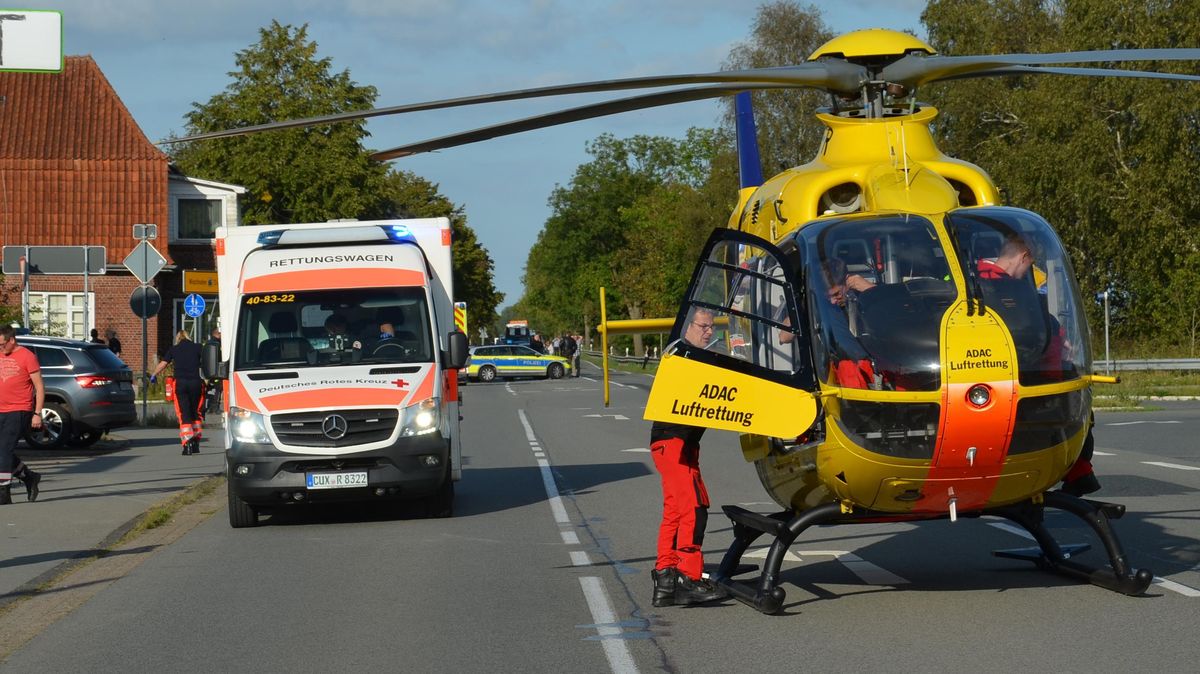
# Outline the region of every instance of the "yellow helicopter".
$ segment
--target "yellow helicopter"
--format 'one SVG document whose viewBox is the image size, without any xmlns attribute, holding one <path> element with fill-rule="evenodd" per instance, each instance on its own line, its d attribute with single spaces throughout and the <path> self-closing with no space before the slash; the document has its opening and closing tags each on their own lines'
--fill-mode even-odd
<svg viewBox="0 0 1200 674">
<path fill-rule="evenodd" d="M 1034 212 L 999 205 L 999 192 L 982 168 L 941 154 L 929 129 L 938 111 L 915 100 L 918 86 L 951 79 L 1031 74 L 1136 77 L 1200 81 L 1200 76 L 1059 65 L 1200 59 L 1200 49 L 1160 49 L 979 56 L 938 56 L 930 46 L 908 34 L 874 28 L 834 38 L 800 65 L 691 75 L 631 78 L 504 92 L 232 129 L 180 139 L 195 140 L 383 115 L 544 96 L 655 87 L 676 88 L 584 106 L 400 146 L 374 154 L 380 161 L 614 113 L 707 98 L 736 96 L 743 189 L 726 227 L 715 230 L 702 255 L 674 326 L 646 408 L 646 419 L 738 431 L 743 452 L 782 511 L 768 516 L 727 505 L 735 539 L 714 578 L 735 597 L 767 614 L 779 611 L 785 596 L 778 579 L 784 555 L 797 537 L 812 525 L 1001 516 L 1028 530 L 1039 547 L 995 554 L 1034 561 L 1040 567 L 1130 595 L 1143 593 L 1154 575 L 1132 568 L 1109 521 L 1123 516 L 1124 506 L 1080 498 L 1086 490 L 1053 490 L 1071 472 L 1090 468 L 1091 384 L 1116 380 L 1093 374 L 1086 317 L 1068 255 L 1051 226 Z M 760 178 L 748 90 L 813 87 L 831 93 L 831 106 L 816 113 L 827 133 L 814 161 L 766 180 Z M 1087 545 L 1060 545 L 1042 523 L 1046 507 L 1074 514 L 1094 529 L 1110 560 L 1107 568 L 1088 566 L 1072 558 Z M 757 580 L 743 581 L 742 556 L 763 533 L 774 538 Z M 692 344 L 680 338 L 698 311 L 711 315 L 717 330 L 708 344 Z M 651 330 L 664 323 L 655 320 L 602 322 L 602 335 Z"/>
</svg>

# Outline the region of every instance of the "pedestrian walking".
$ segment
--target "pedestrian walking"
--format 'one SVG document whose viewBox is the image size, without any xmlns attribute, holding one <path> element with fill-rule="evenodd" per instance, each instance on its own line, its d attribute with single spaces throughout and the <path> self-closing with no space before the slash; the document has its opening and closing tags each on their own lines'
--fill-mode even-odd
<svg viewBox="0 0 1200 674">
<path fill-rule="evenodd" d="M 179 434 L 183 455 L 198 454 L 203 424 L 204 386 L 200 368 L 201 350 L 199 345 L 190 340 L 186 331 L 180 330 L 176 336 L 176 342 L 167 352 L 157 366 L 150 380 L 153 384 L 168 365 L 174 363 L 174 376 L 175 380 L 174 403 L 179 425 Z"/>
<path fill-rule="evenodd" d="M 15 328 L 4 324 L 0 329 L 0 505 L 11 504 L 11 481 L 15 477 L 24 483 L 28 502 L 36 501 L 41 475 L 28 468 L 15 453 L 16 444 L 26 428 L 40 429 L 43 423 L 40 414 L 34 413 L 44 406 L 45 389 L 38 362 L 33 353 L 17 343 Z"/>
<path fill-rule="evenodd" d="M 90 329 L 90 342 L 92 343 L 104 345 L 105 341 L 99 337 L 99 332 L 96 328 Z"/>
<path fill-rule="evenodd" d="M 578 349 L 575 340 L 568 334 L 564 334 L 558 339 L 561 355 L 567 359 L 570 364 L 571 370 L 571 375 L 577 377 L 578 373 L 577 361 L 576 357 Z"/>
<path fill-rule="evenodd" d="M 106 332 L 107 346 L 115 355 L 119 357 L 121 352 L 122 346 L 116 332 L 113 328 L 109 328 Z"/>
</svg>

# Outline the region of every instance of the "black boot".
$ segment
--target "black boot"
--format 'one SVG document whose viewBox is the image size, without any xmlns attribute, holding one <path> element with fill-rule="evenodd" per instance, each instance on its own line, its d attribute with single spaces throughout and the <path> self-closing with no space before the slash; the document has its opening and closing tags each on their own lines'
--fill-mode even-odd
<svg viewBox="0 0 1200 674">
<path fill-rule="evenodd" d="M 1066 493 L 1078 497 L 1098 491 L 1101 487 L 1094 473 L 1088 473 L 1073 480 L 1064 482 L 1060 490 Z"/>
<path fill-rule="evenodd" d="M 27 497 L 27 502 L 33 502 L 37 500 L 39 493 L 39 486 L 42 475 L 26 467 L 19 478 L 23 483 L 26 489 Z"/>
<path fill-rule="evenodd" d="M 9 484 L 4 485 L 0 486 L 0 505 L 7 505 L 11 504 L 11 488 Z"/>
<path fill-rule="evenodd" d="M 191 454 L 191 441 L 189 440 L 182 444 L 181 454 L 186 456 Z"/>
<path fill-rule="evenodd" d="M 673 567 L 660 570 L 656 569 L 651 572 L 653 583 L 653 597 L 652 604 L 656 607 L 662 607 L 674 605 L 675 601 L 676 578 L 677 572 Z"/>
<path fill-rule="evenodd" d="M 708 580 L 704 579 L 694 580 L 681 573 L 677 573 L 676 577 L 674 599 L 675 603 L 681 605 L 705 603 L 726 597 L 725 591 Z"/>
</svg>

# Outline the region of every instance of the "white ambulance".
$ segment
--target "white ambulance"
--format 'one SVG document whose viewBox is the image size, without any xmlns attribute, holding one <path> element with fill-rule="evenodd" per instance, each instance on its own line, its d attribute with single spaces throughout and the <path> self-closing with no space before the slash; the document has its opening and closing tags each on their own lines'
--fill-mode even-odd
<svg viewBox="0 0 1200 674">
<path fill-rule="evenodd" d="M 215 242 L 223 341 L 205 347 L 205 369 L 225 379 L 226 433 L 225 438 L 230 524 L 234 527 L 255 526 L 262 510 L 319 501 L 421 499 L 430 516 L 450 516 L 461 465 L 457 371 L 467 359 L 467 340 L 454 324 L 449 220 L 433 219 L 224 227 L 217 229 Z"/>
</svg>

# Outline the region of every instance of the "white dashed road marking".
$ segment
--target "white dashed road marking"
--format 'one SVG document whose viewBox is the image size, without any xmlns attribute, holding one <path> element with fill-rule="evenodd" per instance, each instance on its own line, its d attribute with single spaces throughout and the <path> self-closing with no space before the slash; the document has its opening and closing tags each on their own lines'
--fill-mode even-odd
<svg viewBox="0 0 1200 674">
<path fill-rule="evenodd" d="M 1183 422 L 1176 420 L 1137 420 L 1139 421 L 1119 422 L 1115 422 L 1104 424 L 1108 426 L 1121 426 L 1145 424 L 1179 424 Z"/>
<path fill-rule="evenodd" d="M 637 674 L 638 670 L 626 643 L 622 626 L 617 619 L 602 579 L 594 576 L 579 577 L 579 579 L 594 625 L 590 626 L 595 628 L 611 670 L 615 674 Z M 542 475 L 544 488 L 556 523 L 569 526 L 570 521 L 563 504 L 548 460 L 543 458 L 538 440 L 523 410 L 518 410 L 518 415 L 524 429 Z M 569 556 L 574 567 L 592 566 L 587 551 L 571 550 Z M 576 531 L 560 530 L 560 534 L 565 545 L 578 545 L 580 541 Z"/>
<path fill-rule="evenodd" d="M 1164 462 L 1142 462 L 1143 464 L 1173 469 L 1189 471 L 1195 471 L 1200 470 L 1200 467 L 1183 465 Z"/>
</svg>

